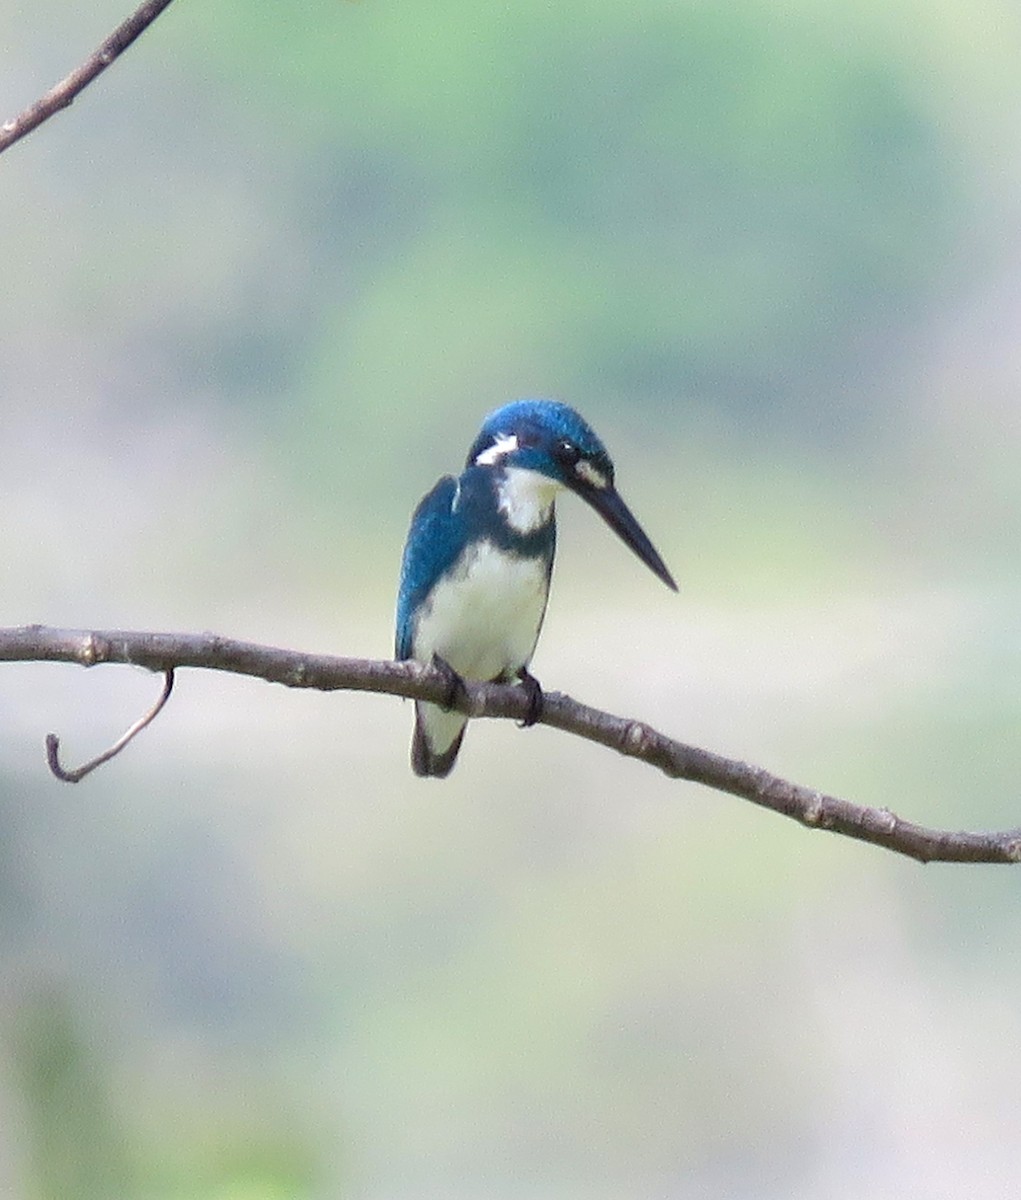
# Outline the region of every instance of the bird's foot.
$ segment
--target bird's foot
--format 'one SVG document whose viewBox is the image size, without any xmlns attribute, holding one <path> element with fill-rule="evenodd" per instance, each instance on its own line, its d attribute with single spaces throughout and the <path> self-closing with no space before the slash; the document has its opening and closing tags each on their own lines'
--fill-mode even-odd
<svg viewBox="0 0 1021 1200">
<path fill-rule="evenodd" d="M 537 679 L 529 673 L 526 668 L 521 668 L 516 676 L 526 691 L 528 703 L 525 718 L 519 723 L 522 728 L 529 727 L 537 723 L 542 717 L 545 702 L 543 690 Z"/>
<path fill-rule="evenodd" d="M 432 659 L 432 666 L 443 676 L 446 688 L 443 699 L 440 703 L 440 707 L 445 711 L 451 711 L 467 701 L 467 691 L 463 679 L 450 665 L 445 659 L 434 653 Z"/>
</svg>

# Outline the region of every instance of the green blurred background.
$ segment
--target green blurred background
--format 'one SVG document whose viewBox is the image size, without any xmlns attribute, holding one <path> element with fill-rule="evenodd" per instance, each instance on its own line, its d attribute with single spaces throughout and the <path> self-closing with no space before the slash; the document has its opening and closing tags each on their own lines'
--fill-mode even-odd
<svg viewBox="0 0 1021 1200">
<path fill-rule="evenodd" d="M 457 468 L 484 412 L 515 395 L 555 395 L 579 406 L 609 443 L 624 492 L 682 585 L 671 596 L 568 497 L 551 612 L 534 666 L 544 684 L 815 786 L 932 824 L 985 829 L 1021 824 L 1021 581 L 1017 566 L 1021 519 L 1021 10 L 1007 0 L 644 0 L 214 3 L 180 1 L 83 98 L 0 161 L 0 559 L 0 622 L 208 630 L 310 650 L 387 656 L 397 567 L 410 508 L 441 472 Z M 0 671 L 0 1196 L 94 1200 L 530 1200 L 1015 1197 L 1021 1124 L 1021 879 L 1007 868 L 927 867 L 800 827 L 548 730 L 480 722 L 445 785 L 415 781 L 407 765 L 410 707 L 387 697 L 300 695 L 246 680 L 186 673 L 168 710 L 128 753 L 72 791 L 47 776 L 41 740 L 56 729 L 72 762 L 96 753 L 153 700 L 159 685 L 143 673 L 36 665 Z M 127 14 L 122 2 L 0 1 L 0 116 L 11 115 L 62 75 Z"/>
</svg>

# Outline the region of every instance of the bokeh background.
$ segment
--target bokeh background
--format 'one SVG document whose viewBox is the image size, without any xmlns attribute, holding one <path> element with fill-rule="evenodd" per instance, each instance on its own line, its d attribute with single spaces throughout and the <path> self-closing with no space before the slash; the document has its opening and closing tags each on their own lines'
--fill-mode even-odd
<svg viewBox="0 0 1021 1200">
<path fill-rule="evenodd" d="M 682 585 L 670 595 L 579 504 L 566 500 L 551 611 L 534 667 L 546 685 L 809 784 L 946 827 L 997 828 L 1021 824 L 1021 399 L 1021 10 L 1009 0 L 642 0 L 218 3 L 180 2 L 75 104 L 0 161 L 0 622 L 211 630 L 300 649 L 387 656 L 397 568 L 409 511 L 439 474 L 458 467 L 484 413 L 512 396 L 553 394 L 579 406 L 616 455 L 620 485 Z M 407 768 L 410 706 L 386 697 L 299 694 L 244 679 L 185 673 L 167 712 L 124 756 L 72 790 L 47 775 L 41 743 L 55 729 L 73 762 L 104 747 L 155 698 L 159 681 L 128 669 L 6 665 L 0 681 L 0 1195 L 59 1200 L 529 1200 L 1015 1197 L 1021 1123 L 1021 878 L 1006 867 L 927 867 L 798 826 L 547 730 L 477 723 L 448 782 L 418 782 Z M 13 114 L 73 66 L 127 14 L 123 0 L 0 2 L 0 116 Z"/>
</svg>

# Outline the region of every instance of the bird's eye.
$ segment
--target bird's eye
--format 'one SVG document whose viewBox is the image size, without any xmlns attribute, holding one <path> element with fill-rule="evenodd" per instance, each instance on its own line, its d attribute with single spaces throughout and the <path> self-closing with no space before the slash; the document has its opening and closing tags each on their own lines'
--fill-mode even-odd
<svg viewBox="0 0 1021 1200">
<path fill-rule="evenodd" d="M 555 450 L 556 458 L 566 467 L 571 468 L 575 466 L 582 456 L 582 452 L 574 443 L 567 439 L 561 439 L 557 444 Z"/>
</svg>

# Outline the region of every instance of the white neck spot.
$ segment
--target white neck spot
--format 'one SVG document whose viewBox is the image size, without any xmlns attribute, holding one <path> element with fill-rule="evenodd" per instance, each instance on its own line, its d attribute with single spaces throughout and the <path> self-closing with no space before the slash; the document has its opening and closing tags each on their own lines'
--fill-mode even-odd
<svg viewBox="0 0 1021 1200">
<path fill-rule="evenodd" d="M 518 449 L 519 444 L 516 436 L 499 434 L 491 445 L 481 452 L 475 460 L 475 464 L 481 466 L 491 466 Z"/>
<path fill-rule="evenodd" d="M 549 520 L 557 492 L 563 487 L 556 480 L 533 470 L 517 467 L 507 467 L 498 486 L 498 505 L 514 532 L 529 534 L 541 527 Z"/>
</svg>

